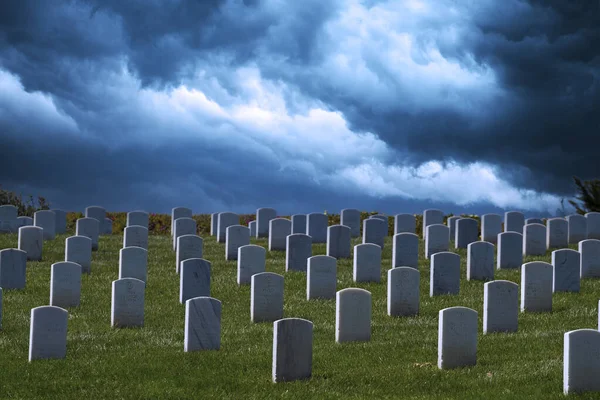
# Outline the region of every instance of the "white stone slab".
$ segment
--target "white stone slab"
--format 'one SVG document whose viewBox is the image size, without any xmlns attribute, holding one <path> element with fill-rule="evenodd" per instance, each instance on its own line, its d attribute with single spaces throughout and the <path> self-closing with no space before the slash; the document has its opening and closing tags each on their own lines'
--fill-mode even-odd
<svg viewBox="0 0 600 400">
<path fill-rule="evenodd" d="M 131 247 L 122 248 L 119 253 L 119 279 L 128 278 L 135 278 L 144 282 L 147 283 L 147 274 L 148 252 L 145 248 L 131 246 Z"/>
<path fill-rule="evenodd" d="M 563 390 L 564 394 L 591 392 L 600 392 L 600 358 L 600 332 L 592 329 L 579 329 L 564 333 L 563 358 Z"/>
<path fill-rule="evenodd" d="M 324 214 L 320 213 L 311 213 L 307 215 L 307 222 L 306 231 L 308 235 L 312 237 L 312 243 L 326 243 L 327 239 L 328 216 Z"/>
<path fill-rule="evenodd" d="M 498 235 L 497 260 L 497 269 L 519 269 L 523 262 L 523 244 L 524 242 L 522 233 L 512 232 L 505 232 Z"/>
<path fill-rule="evenodd" d="M 192 218 L 193 216 L 192 210 L 188 208 L 184 207 L 176 207 L 171 210 L 171 228 L 170 232 L 172 236 L 174 232 L 174 226 L 175 220 L 179 219 L 180 218 Z"/>
<path fill-rule="evenodd" d="M 126 226 L 141 226 L 148 229 L 149 223 L 149 215 L 146 211 L 132 211 L 127 213 Z"/>
<path fill-rule="evenodd" d="M 249 284 L 251 283 L 251 276 L 258 273 L 265 272 L 266 268 L 266 249 L 261 246 L 250 244 L 238 248 L 237 269 L 237 281 L 238 285 Z"/>
<path fill-rule="evenodd" d="M 422 230 L 423 239 L 425 239 L 428 233 L 426 228 L 431 225 L 436 225 L 443 224 L 444 220 L 444 214 L 442 210 L 434 209 L 427 209 L 423 211 Z"/>
<path fill-rule="evenodd" d="M 381 268 L 382 250 L 378 245 L 370 243 L 365 243 L 354 246 L 353 267 L 353 282 L 380 282 L 381 278 Z"/>
<path fill-rule="evenodd" d="M 219 350 L 221 342 L 221 326 L 222 304 L 219 300 L 206 296 L 202 296 L 189 299 L 185 302 L 184 352 L 188 352 L 206 350 Z"/>
<path fill-rule="evenodd" d="M 523 256 L 536 256 L 545 255 L 547 250 L 546 235 L 546 226 L 539 224 L 530 224 L 524 226 L 523 231 Z"/>
<path fill-rule="evenodd" d="M 256 237 L 256 221 L 253 221 L 249 222 L 248 226 L 250 230 L 250 233 L 251 237 Z M 215 235 L 216 237 L 216 234 Z"/>
<path fill-rule="evenodd" d="M 269 238 L 269 224 L 271 220 L 277 218 L 277 211 L 273 208 L 269 208 L 265 207 L 257 209 L 256 214 L 257 220 L 256 218 L 257 223 L 256 228 L 256 238 Z"/>
<path fill-rule="evenodd" d="M 459 216 L 452 216 L 447 219 L 446 224 L 449 228 L 450 236 L 450 240 L 453 241 L 455 240 L 456 232 L 456 221 L 457 221 L 463 218 Z"/>
<path fill-rule="evenodd" d="M 388 224 L 382 220 L 378 218 L 369 218 L 364 220 L 363 221 L 363 244 L 371 243 L 379 246 L 383 251 L 385 239 L 387 235 L 388 228 Z"/>
<path fill-rule="evenodd" d="M 34 261 L 42 261 L 43 245 L 43 229 L 35 226 L 27 226 L 25 227 L 20 227 L 18 232 L 18 248 L 26 252 L 27 254 L 27 260 Z"/>
<path fill-rule="evenodd" d="M 552 218 L 547 221 L 546 230 L 546 246 L 548 249 L 557 248 L 564 248 L 568 247 L 568 223 L 566 219 L 562 218 Z"/>
<path fill-rule="evenodd" d="M 197 235 L 197 224 L 195 220 L 191 218 L 183 217 L 185 218 L 179 218 L 174 221 L 173 236 L 173 250 L 176 251 L 177 249 L 177 237 L 185 235 Z"/>
<path fill-rule="evenodd" d="M 241 225 L 232 225 L 226 228 L 225 253 L 225 260 L 237 260 L 238 253 L 238 249 L 243 246 L 250 244 L 250 230 L 248 227 Z"/>
<path fill-rule="evenodd" d="M 576 244 L 583 240 L 587 239 L 587 220 L 585 216 L 578 214 L 574 214 L 566 217 L 568 224 L 568 244 Z"/>
<path fill-rule="evenodd" d="M 55 215 L 55 233 L 58 234 L 65 234 L 66 232 L 67 218 L 67 212 L 63 210 L 57 209 L 53 209 L 50 211 L 53 211 Z"/>
<path fill-rule="evenodd" d="M 0 205 L 0 233 L 16 233 L 18 226 L 17 227 L 18 210 L 16 206 L 10 205 Z"/>
<path fill-rule="evenodd" d="M 324 299 L 335 299 L 337 282 L 337 260 L 331 256 L 321 255 L 308 257 L 307 264 L 307 300 L 315 299 L 319 298 Z"/>
<path fill-rule="evenodd" d="M 351 230 L 348 226 L 340 225 L 332 225 L 327 228 L 327 239 L 326 254 L 337 259 L 340 258 L 351 258 Z"/>
<path fill-rule="evenodd" d="M 497 244 L 498 235 L 502 232 L 502 216 L 498 214 L 486 214 L 481 217 L 481 237 L 482 241 L 485 241 L 493 244 Z"/>
<path fill-rule="evenodd" d="M 463 248 L 467 248 L 469 244 L 475 242 L 479 240 L 479 232 L 478 221 L 472 218 L 461 218 L 456 222 L 455 243 L 455 249 Z"/>
<path fill-rule="evenodd" d="M 286 239 L 286 271 L 297 271 L 306 272 L 307 268 L 307 259 L 312 256 L 312 239 L 309 235 L 301 234 L 291 234 Z"/>
<path fill-rule="evenodd" d="M 459 294 L 460 286 L 460 256 L 457 254 L 449 252 L 440 252 L 435 254 L 431 257 L 430 268 L 430 297 L 438 295 L 453 294 L 451 295 Z"/>
<path fill-rule="evenodd" d="M 15 231 L 18 231 L 18 227 L 19 228 L 23 226 L 33 226 L 33 218 L 25 216 L 21 216 L 17 218 L 16 228 L 17 230 Z M 0 233 L 2 233 L 1 230 Z"/>
<path fill-rule="evenodd" d="M 585 214 L 587 222 L 587 239 L 600 239 L 600 212 L 589 212 Z"/>
<path fill-rule="evenodd" d="M 99 246 L 99 235 L 100 223 L 96 219 L 90 218 L 79 218 L 76 222 L 76 236 L 84 236 L 90 238 L 92 241 L 92 251 L 97 251 Z"/>
<path fill-rule="evenodd" d="M 392 254 L 392 268 L 401 267 L 409 267 L 418 269 L 419 249 L 419 238 L 416 234 L 403 232 L 405 233 L 399 233 L 394 235 L 392 241 L 393 245 Z"/>
<path fill-rule="evenodd" d="M 73 262 L 59 262 L 51 265 L 50 296 L 50 305 L 65 308 L 79 306 L 81 295 L 81 283 L 82 269 L 80 265 Z"/>
<path fill-rule="evenodd" d="M 289 219 L 281 218 L 275 218 L 270 220 L 269 225 L 269 235 L 268 237 L 269 251 L 286 251 L 286 239 L 291 233 L 291 222 Z"/>
<path fill-rule="evenodd" d="M 351 237 L 355 238 L 356 237 L 360 237 L 361 220 L 361 212 L 357 209 L 343 209 L 341 211 L 340 224 L 349 227 L 351 231 Z"/>
<path fill-rule="evenodd" d="M 240 225 L 240 220 L 239 215 L 231 212 L 223 212 L 219 214 L 217 220 L 217 230 L 218 234 L 217 238 L 217 242 L 221 243 L 225 243 L 226 239 L 226 229 L 230 226 L 236 225 Z"/>
<path fill-rule="evenodd" d="M 216 236 L 218 232 L 217 233 L 218 223 L 218 214 L 220 213 L 212 213 L 211 216 L 211 224 L 210 231 L 211 236 Z"/>
<path fill-rule="evenodd" d="M 124 232 L 123 247 L 140 247 L 148 250 L 148 230 L 146 227 L 135 225 L 131 225 L 124 228 Z"/>
<path fill-rule="evenodd" d="M 341 343 L 345 342 L 364 341 L 370 341 L 371 335 L 371 312 L 372 306 L 371 293 L 366 290 L 358 288 L 346 288 L 337 292 L 336 297 L 336 342 Z"/>
<path fill-rule="evenodd" d="M 553 272 L 553 266 L 549 263 L 538 261 L 524 263 L 521 269 L 521 312 L 552 312 L 552 294 Z"/>
<path fill-rule="evenodd" d="M 411 214 L 398 214 L 394 216 L 394 235 L 404 233 L 409 233 L 416 234 L 416 219 L 415 215 Z"/>
<path fill-rule="evenodd" d="M 410 316 L 417 315 L 419 311 L 420 285 L 420 274 L 418 270 L 410 267 L 398 267 L 388 270 L 387 293 L 387 313 L 391 316 Z"/>
<path fill-rule="evenodd" d="M 302 234 L 306 234 L 306 220 L 307 218 L 305 214 L 295 214 L 297 215 L 292 215 L 291 220 L 292 224 L 291 225 L 291 234 L 295 234 L 299 233 Z"/>
<path fill-rule="evenodd" d="M 596 239 L 587 239 L 580 242 L 579 241 L 578 250 L 581 256 L 580 273 L 581 278 L 600 278 L 600 240 Z"/>
<path fill-rule="evenodd" d="M 126 327 L 132 327 L 143 326 L 144 322 L 144 310 L 145 282 L 134 278 L 123 278 L 112 282 L 111 317 L 111 327 L 121 328 Z"/>
<path fill-rule="evenodd" d="M 4 249 L 0 251 L 0 285 L 4 290 L 15 289 L 24 289 L 26 284 L 26 268 L 27 254 L 25 251 L 17 249 Z"/>
<path fill-rule="evenodd" d="M 275 273 L 269 272 L 264 272 L 253 275 L 251 279 L 251 322 L 255 322 L 275 321 L 283 317 L 284 287 L 284 277 Z"/>
<path fill-rule="evenodd" d="M 465 307 L 449 307 L 439 311 L 438 334 L 438 369 L 451 369 L 476 365 L 477 357 L 478 321 L 478 315 L 475 310 Z"/>
<path fill-rule="evenodd" d="M 483 333 L 504 332 L 516 332 L 518 328 L 519 296 L 519 289 L 516 283 L 505 280 L 497 280 L 484 283 L 483 327 Z"/>
<path fill-rule="evenodd" d="M 40 359 L 62 359 L 66 357 L 67 332 L 68 312 L 63 308 L 52 306 L 42 306 L 31 309 L 29 348 L 29 361 Z"/>
<path fill-rule="evenodd" d="M 313 323 L 307 320 L 298 318 L 286 318 L 274 322 L 273 331 L 272 379 L 274 383 L 306 379 L 311 378 L 312 368 L 313 338 Z"/>
<path fill-rule="evenodd" d="M 524 214 L 520 212 L 513 211 L 505 212 L 504 221 L 504 232 L 514 232 L 523 233 L 523 229 L 525 225 L 525 221 Z"/>
<path fill-rule="evenodd" d="M 434 224 L 428 226 L 426 230 L 425 241 L 425 258 L 428 259 L 434 254 L 440 252 L 445 252 L 449 250 L 449 227 L 442 224 Z"/>
<path fill-rule="evenodd" d="M 179 273 L 180 271 L 182 261 L 192 258 L 203 258 L 203 239 L 199 236 L 194 234 L 192 235 L 183 235 L 178 237 L 178 241 L 176 253 L 176 272 Z"/>
<path fill-rule="evenodd" d="M 179 302 L 183 304 L 188 300 L 197 297 L 210 297 L 211 275 L 211 271 L 212 267 L 210 262 L 204 259 L 193 258 L 182 261 L 181 266 Z"/>
<path fill-rule="evenodd" d="M 467 280 L 494 280 L 494 262 L 495 246 L 491 243 L 483 241 L 475 241 L 477 242 L 470 243 L 467 248 Z"/>
<path fill-rule="evenodd" d="M 571 249 L 560 249 L 552 252 L 551 260 L 553 267 L 553 292 L 580 292 L 580 270 L 581 258 L 579 252 Z"/>
</svg>

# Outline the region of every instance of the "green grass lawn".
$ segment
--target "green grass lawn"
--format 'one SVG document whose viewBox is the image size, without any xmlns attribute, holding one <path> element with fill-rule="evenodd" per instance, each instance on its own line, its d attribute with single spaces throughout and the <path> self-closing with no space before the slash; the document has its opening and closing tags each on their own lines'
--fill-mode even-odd
<svg viewBox="0 0 600 400">
<path fill-rule="evenodd" d="M 44 243 L 43 262 L 27 262 L 27 289 L 5 291 L 2 327 L 0 334 L 0 398 L 122 399 L 302 398 L 503 399 L 518 398 L 563 399 L 563 334 L 568 331 L 583 328 L 597 329 L 600 280 L 583 280 L 580 294 L 554 294 L 553 313 L 519 315 L 519 332 L 511 334 L 482 334 L 483 281 L 466 281 L 466 251 L 461 249 L 461 290 L 458 296 L 429 297 L 429 262 L 420 258 L 421 294 L 420 316 L 395 318 L 386 315 L 387 270 L 391 267 L 391 237 L 387 237 L 383 255 L 381 284 L 355 284 L 352 280 L 352 259 L 338 260 L 338 288 L 359 287 L 372 292 L 372 338 L 370 342 L 341 344 L 335 342 L 335 300 L 306 301 L 306 274 L 296 272 L 285 273 L 285 252 L 267 252 L 267 271 L 285 275 L 284 316 L 304 318 L 314 322 L 313 375 L 311 380 L 272 384 L 272 357 L 273 323 L 250 323 L 250 286 L 237 287 L 236 278 L 237 261 L 225 261 L 223 244 L 217 244 L 214 237 L 204 236 L 204 257 L 212 263 L 211 295 L 222 302 L 222 338 L 220 351 L 183 352 L 185 306 L 178 302 L 179 278 L 175 271 L 175 257 L 170 236 L 150 236 L 144 328 L 114 329 L 110 328 L 111 282 L 118 278 L 118 261 L 123 235 L 101 236 L 99 252 L 93 252 L 92 273 L 82 277 L 81 306 L 69 309 L 67 359 L 28 361 L 30 309 L 49 303 L 50 265 L 64 259 L 65 239 L 73 232 Z M 450 306 L 467 306 L 479 312 L 478 360 L 475 367 L 442 371 L 437 368 L 438 311 Z M 17 234 L 0 235 L 0 249 L 17 247 Z M 496 278 L 520 282 L 519 271 L 496 271 Z M 326 254 L 325 244 L 313 245 L 313 255 Z M 545 257 L 527 257 L 525 261 L 550 261 L 550 251 Z M 267 240 L 252 239 L 252 243 L 267 247 Z M 600 398 L 600 394 L 591 393 L 580 398 Z M 353 245 L 359 244 L 361 239 L 353 239 Z"/>
</svg>

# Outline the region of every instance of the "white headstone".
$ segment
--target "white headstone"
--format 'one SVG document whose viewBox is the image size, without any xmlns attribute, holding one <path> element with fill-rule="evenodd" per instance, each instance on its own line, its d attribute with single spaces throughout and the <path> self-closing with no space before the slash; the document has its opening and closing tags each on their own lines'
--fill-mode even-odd
<svg viewBox="0 0 600 400">
<path fill-rule="evenodd" d="M 189 299 L 197 297 L 210 297 L 211 269 L 211 263 L 204 259 L 196 258 L 193 258 L 182 261 L 181 266 L 179 302 L 183 304 Z"/>
<path fill-rule="evenodd" d="M 148 252 L 145 248 L 131 246 L 123 248 L 119 251 L 119 279 L 128 278 L 135 278 L 144 282 L 147 283 L 147 274 Z"/>
<path fill-rule="evenodd" d="M 497 262 L 497 269 L 517 269 L 521 267 L 523 260 L 523 244 L 524 242 L 522 233 L 512 232 L 505 232 L 498 235 Z"/>
<path fill-rule="evenodd" d="M 481 217 L 481 237 L 482 241 L 485 241 L 493 244 L 497 244 L 498 235 L 502 232 L 502 216 L 498 214 L 486 214 Z"/>
<path fill-rule="evenodd" d="M 324 214 L 318 213 L 311 213 L 307 215 L 307 222 L 306 231 L 308 235 L 312 237 L 312 243 L 326 243 L 327 238 L 328 216 Z"/>
<path fill-rule="evenodd" d="M 467 248 L 468 245 L 479 240 L 478 223 L 476 219 L 470 218 L 461 218 L 456 222 L 455 243 L 455 249 L 463 248 Z"/>
<path fill-rule="evenodd" d="M 519 294 L 518 287 L 516 283 L 505 280 L 497 280 L 484 283 L 483 327 L 483 333 L 502 332 L 516 332 L 518 328 Z"/>
<path fill-rule="evenodd" d="M 355 238 L 356 237 L 360 237 L 360 233 L 361 221 L 360 223 L 361 214 L 359 210 L 355 209 L 344 209 L 341 211 L 340 224 L 349 227 L 351 231 L 351 237 Z"/>
<path fill-rule="evenodd" d="M 106 217 L 106 211 L 103 207 L 97 206 L 90 206 L 85 209 L 85 213 L 84 214 L 86 218 L 92 218 L 96 219 L 99 223 L 101 225 L 103 224 L 104 220 Z"/>
<path fill-rule="evenodd" d="M 318 255 L 308 258 L 307 265 L 307 300 L 319 298 L 326 299 L 335 299 L 337 282 L 337 260 L 330 256 L 322 255 Z"/>
<path fill-rule="evenodd" d="M 291 233 L 291 222 L 289 219 L 281 218 L 275 218 L 270 220 L 269 225 L 269 234 L 268 239 L 269 247 L 269 251 L 286 251 L 286 239 Z"/>
<path fill-rule="evenodd" d="M 221 341 L 221 325 L 222 303 L 218 300 L 214 298 L 206 296 L 202 296 L 189 299 L 185 302 L 184 352 L 188 352 L 206 350 L 219 350 Z"/>
<path fill-rule="evenodd" d="M 286 318 L 274 322 L 273 331 L 272 379 L 274 383 L 306 379 L 311 377 L 312 369 L 313 335 L 313 323 L 307 320 L 298 318 Z"/>
<path fill-rule="evenodd" d="M 143 326 L 144 322 L 144 308 L 145 282 L 134 278 L 123 278 L 112 282 L 111 320 L 111 327 L 128 327 Z"/>
<path fill-rule="evenodd" d="M 130 225 L 124 228 L 124 232 L 123 247 L 140 247 L 148 250 L 148 230 L 146 227 L 135 225 Z"/>
<path fill-rule="evenodd" d="M 217 220 L 217 233 L 218 231 L 217 240 L 218 243 L 225 243 L 226 239 L 226 230 L 229 226 L 238 225 L 240 224 L 240 220 L 239 215 L 234 213 L 228 212 L 219 213 Z"/>
<path fill-rule="evenodd" d="M 452 216 L 447 219 L 446 226 L 450 227 L 449 228 L 450 236 L 450 240 L 453 241 L 455 240 L 456 232 L 456 221 L 457 221 L 463 218 L 459 216 Z"/>
<path fill-rule="evenodd" d="M 431 257 L 430 268 L 430 298 L 437 295 L 454 294 L 458 294 L 460 289 L 460 255 L 450 252 L 437 252 Z"/>
<path fill-rule="evenodd" d="M 553 266 L 545 262 L 536 261 L 523 264 L 521 270 L 521 312 L 548 312 L 552 311 L 552 293 L 553 271 Z"/>
<path fill-rule="evenodd" d="M 144 211 L 132 211 L 127 213 L 126 226 L 141 226 L 148 229 L 149 225 L 149 214 Z"/>
<path fill-rule="evenodd" d="M 436 209 L 428 209 L 423 211 L 422 227 L 423 231 L 422 234 L 424 240 L 428 234 L 427 229 L 428 226 L 433 225 L 443 224 L 444 215 L 443 211 Z"/>
<path fill-rule="evenodd" d="M 196 235 L 197 231 L 197 224 L 195 220 L 191 218 L 183 217 L 185 218 L 179 218 L 174 221 L 173 236 L 173 250 L 176 251 L 177 249 L 177 237 L 185 235 Z"/>
<path fill-rule="evenodd" d="M 0 233 L 17 233 L 17 226 L 18 210 L 16 206 L 10 205 L 0 205 Z"/>
<path fill-rule="evenodd" d="M 258 208 L 256 214 L 256 218 L 257 223 L 256 228 L 256 238 L 269 238 L 269 222 L 273 219 L 277 218 L 277 211 L 273 208 Z"/>
<path fill-rule="evenodd" d="M 525 223 L 524 213 L 514 211 L 510 211 L 505 213 L 504 224 L 504 232 L 515 232 L 522 233 Z"/>
<path fill-rule="evenodd" d="M 203 239 L 199 236 L 194 234 L 192 235 L 183 235 L 178 237 L 178 240 L 176 254 L 176 272 L 179 273 L 180 271 L 182 261 L 192 258 L 203 258 Z"/>
<path fill-rule="evenodd" d="M 449 227 L 442 224 L 434 224 L 428 226 L 426 230 L 425 241 L 425 258 L 428 259 L 434 254 L 440 252 L 445 252 L 449 250 Z"/>
<path fill-rule="evenodd" d="M 55 220 L 55 233 L 58 234 L 62 234 L 66 233 L 67 218 L 67 214 L 64 210 L 56 209 L 52 209 L 52 210 L 55 214 L 56 219 Z"/>
<path fill-rule="evenodd" d="M 580 255 L 580 274 L 581 278 L 588 278 L 592 277 L 596 278 L 600 277 L 600 240 L 596 239 L 587 239 L 579 242 L 578 248 Z"/>
<path fill-rule="evenodd" d="M 336 258 L 351 258 L 351 230 L 348 226 L 340 225 L 332 225 L 327 228 L 327 240 L 326 255 Z"/>
<path fill-rule="evenodd" d="M 587 225 L 587 239 L 600 239 L 600 212 L 589 212 L 585 214 Z"/>
<path fill-rule="evenodd" d="M 335 335 L 337 343 L 360 341 L 370 341 L 371 335 L 371 293 L 366 290 L 358 288 L 346 288 L 337 292 L 336 297 L 336 326 Z"/>
<path fill-rule="evenodd" d="M 261 246 L 250 244 L 238 248 L 237 269 L 237 281 L 238 285 L 247 284 L 251 284 L 251 276 L 258 273 L 265 272 L 266 266 L 266 249 Z"/>
<path fill-rule="evenodd" d="M 371 243 L 377 245 L 382 249 L 384 248 L 385 237 L 387 236 L 388 224 L 382 220 L 378 218 L 370 218 L 363 220 L 363 244 Z"/>
<path fill-rule="evenodd" d="M 297 271 L 306 272 L 307 268 L 307 259 L 312 256 L 312 239 L 310 236 L 303 234 L 291 234 L 286 239 L 286 271 Z"/>
<path fill-rule="evenodd" d="M 27 254 L 24 250 L 14 249 L 6 249 L 0 250 L 0 285 L 4 290 L 15 289 L 24 289 L 26 284 L 26 268 Z"/>
<path fill-rule="evenodd" d="M 263 272 L 251 276 L 251 322 L 275 321 L 283 317 L 284 285 L 284 277 L 275 273 L 269 272 Z"/>
<path fill-rule="evenodd" d="M 568 224 L 568 244 L 576 244 L 583 240 L 587 239 L 587 220 L 585 216 L 578 214 L 574 214 L 566 217 Z"/>
<path fill-rule="evenodd" d="M 553 267 L 553 271 L 554 275 L 553 280 L 553 292 L 579 292 L 580 288 L 580 270 L 581 258 L 579 252 L 571 249 L 560 249 L 552 252 L 551 260 Z"/>
<path fill-rule="evenodd" d="M 172 236 L 174 232 L 174 228 L 175 220 L 176 220 L 180 218 L 192 218 L 193 214 L 191 209 L 184 207 L 176 207 L 172 209 L 171 214 L 171 234 Z"/>
<path fill-rule="evenodd" d="M 600 392 L 600 363 L 600 331 L 592 329 L 579 329 L 564 333 L 563 362 L 563 390 L 564 394 L 591 392 Z"/>
<path fill-rule="evenodd" d="M 569 242 L 568 239 L 568 223 L 566 219 L 562 218 L 552 218 L 547 221 L 546 232 L 546 246 L 548 249 L 555 248 L 563 248 L 568 247 Z"/>
<path fill-rule="evenodd" d="M 63 308 L 52 306 L 42 306 L 31 309 L 29 348 L 29 356 L 28 358 L 30 362 L 37 359 L 61 359 L 66 357 L 67 331 L 68 312 Z"/>
<path fill-rule="evenodd" d="M 295 214 L 297 215 L 292 215 L 291 220 L 291 233 L 294 234 L 300 233 L 301 234 L 306 234 L 306 219 L 307 219 L 305 214 Z"/>
<path fill-rule="evenodd" d="M 82 269 L 80 265 L 72 262 L 59 262 L 51 265 L 50 296 L 50 305 L 64 308 L 71 307 L 76 307 L 80 305 L 81 289 L 81 283 Z"/>
<path fill-rule="evenodd" d="M 397 214 L 394 218 L 394 235 L 404 233 L 409 233 L 416 234 L 416 217 L 412 214 Z"/>
<path fill-rule="evenodd" d="M 96 219 L 90 218 L 79 218 L 76 222 L 76 236 L 84 236 L 90 238 L 92 242 L 92 251 L 98 250 L 99 242 L 99 231 L 100 223 Z"/>
<path fill-rule="evenodd" d="M 250 221 L 248 225 L 249 229 L 250 229 L 250 233 L 251 237 L 256 237 L 256 221 Z M 216 237 L 216 234 L 215 235 Z"/>
<path fill-rule="evenodd" d="M 210 232 L 211 236 L 216 236 L 218 232 L 217 233 L 218 223 L 218 214 L 220 213 L 212 213 L 211 216 L 211 221 Z"/>
<path fill-rule="evenodd" d="M 530 224 L 524 226 L 523 231 L 523 256 L 534 256 L 545 255 L 547 249 L 546 238 L 546 226 L 539 224 Z"/>
<path fill-rule="evenodd" d="M 18 230 L 18 228 L 22 226 L 33 226 L 33 218 L 25 216 L 21 216 L 17 218 L 16 229 L 17 232 Z M 3 232 L 1 231 L 0 231 L 1 234 Z M 1 224 L 1 220 L 0 222 Z"/>
<path fill-rule="evenodd" d="M 418 269 L 419 249 L 419 238 L 415 233 L 401 233 L 395 234 L 393 238 L 392 261 L 392 268 L 401 267 L 409 267 Z"/>
<path fill-rule="evenodd" d="M 248 227 L 241 225 L 232 225 L 226 228 L 225 253 L 225 260 L 237 260 L 239 248 L 250 244 L 250 230 Z"/>
<path fill-rule="evenodd" d="M 388 270 L 387 293 L 387 313 L 391 316 L 408 316 L 417 315 L 419 311 L 420 285 L 420 274 L 418 270 L 410 267 L 398 267 Z"/>
<path fill-rule="evenodd" d="M 536 223 L 544 225 L 544 221 L 542 219 L 538 218 L 529 218 L 525 220 L 525 225 L 530 224 Z"/>
<path fill-rule="evenodd" d="M 353 278 L 354 282 L 380 282 L 381 278 L 381 268 L 382 250 L 378 245 L 370 243 L 365 243 L 354 246 L 353 269 Z"/>
<path fill-rule="evenodd" d="M 27 260 L 34 261 L 42 261 L 43 243 L 43 229 L 35 226 L 27 226 L 25 227 L 20 227 L 18 233 L 18 248 L 26 252 L 27 254 Z"/>
<path fill-rule="evenodd" d="M 56 235 L 56 228 L 55 230 L 56 222 L 56 215 L 53 211 L 47 210 L 42 210 L 34 213 L 34 225 L 43 229 L 43 240 L 53 240 Z"/>
<path fill-rule="evenodd" d="M 467 252 L 467 280 L 494 280 L 494 260 L 495 246 L 491 243 L 483 241 L 476 241 L 468 245 Z"/>
<path fill-rule="evenodd" d="M 478 321 L 478 315 L 475 310 L 465 307 L 449 307 L 439 311 L 438 334 L 438 369 L 449 369 L 476 365 L 477 357 Z"/>
</svg>

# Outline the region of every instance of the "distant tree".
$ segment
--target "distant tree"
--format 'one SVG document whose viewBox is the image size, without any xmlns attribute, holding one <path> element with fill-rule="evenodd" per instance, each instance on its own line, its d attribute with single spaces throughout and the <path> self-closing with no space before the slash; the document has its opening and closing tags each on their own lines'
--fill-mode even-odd
<svg viewBox="0 0 600 400">
<path fill-rule="evenodd" d="M 569 200 L 569 203 L 576 209 L 577 213 L 583 215 L 589 212 L 600 212 L 600 180 L 598 179 L 583 181 L 577 177 L 573 177 L 579 194 L 575 198 L 581 203 L 578 203 L 574 200 Z"/>
<path fill-rule="evenodd" d="M 39 210 L 46 210 L 50 209 L 50 203 L 43 197 L 38 197 L 36 202 L 31 194 L 28 201 L 24 201 L 21 194 L 18 195 L 14 192 L 2 189 L 0 184 L 0 205 L 12 205 L 17 207 L 19 216 L 27 216 L 32 217 L 35 212 Z"/>
</svg>

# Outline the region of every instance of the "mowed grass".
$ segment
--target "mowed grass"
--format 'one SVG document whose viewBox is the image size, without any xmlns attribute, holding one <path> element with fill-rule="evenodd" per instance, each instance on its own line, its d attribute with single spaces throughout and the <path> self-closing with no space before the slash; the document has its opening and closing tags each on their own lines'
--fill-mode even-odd
<svg viewBox="0 0 600 400">
<path fill-rule="evenodd" d="M 27 289 L 4 291 L 2 329 L 0 333 L 0 398 L 43 399 L 158 399 L 342 398 L 463 399 L 559 399 L 563 398 L 563 334 L 568 331 L 583 328 L 597 329 L 600 280 L 583 280 L 580 294 L 554 294 L 553 313 L 519 315 L 519 332 L 511 334 L 482 334 L 483 281 L 466 281 L 466 251 L 461 249 L 461 286 L 459 295 L 429 298 L 429 262 L 421 257 L 420 315 L 413 317 L 396 318 L 387 316 L 386 301 L 387 271 L 391 266 L 391 237 L 387 237 L 383 254 L 381 283 L 357 284 L 352 281 L 352 259 L 338 260 L 338 289 L 360 287 L 372 292 L 372 338 L 370 342 L 339 344 L 335 343 L 335 300 L 306 301 L 306 274 L 285 271 L 285 252 L 267 252 L 267 270 L 285 275 L 284 316 L 304 318 L 314 322 L 313 375 L 310 380 L 273 384 L 272 379 L 273 323 L 250 323 L 250 287 L 236 285 L 237 262 L 224 260 L 224 246 L 208 235 L 204 235 L 204 257 L 212 262 L 211 295 L 222 302 L 221 350 L 183 353 L 185 307 L 178 302 L 179 278 L 175 271 L 175 257 L 170 236 L 150 236 L 144 328 L 114 329 L 110 327 L 111 281 L 118 279 L 118 261 L 123 235 L 101 236 L 99 252 L 93 252 L 92 273 L 82 277 L 81 306 L 69 310 L 67 359 L 27 361 L 31 309 L 49 303 L 50 265 L 64 259 L 65 240 L 73 232 L 44 243 L 43 262 L 27 262 Z M 441 371 L 437 367 L 438 311 L 450 306 L 467 306 L 479 312 L 478 361 L 475 367 Z M 519 270 L 496 270 L 496 278 L 520 282 Z M 17 234 L 0 235 L 0 248 L 17 247 Z M 326 254 L 325 244 L 314 244 L 313 255 Z M 550 252 L 544 257 L 527 257 L 525 261 L 551 261 Z M 252 243 L 267 246 L 267 239 L 253 239 Z M 600 394 L 589 393 L 580 398 L 600 398 Z"/>
</svg>

